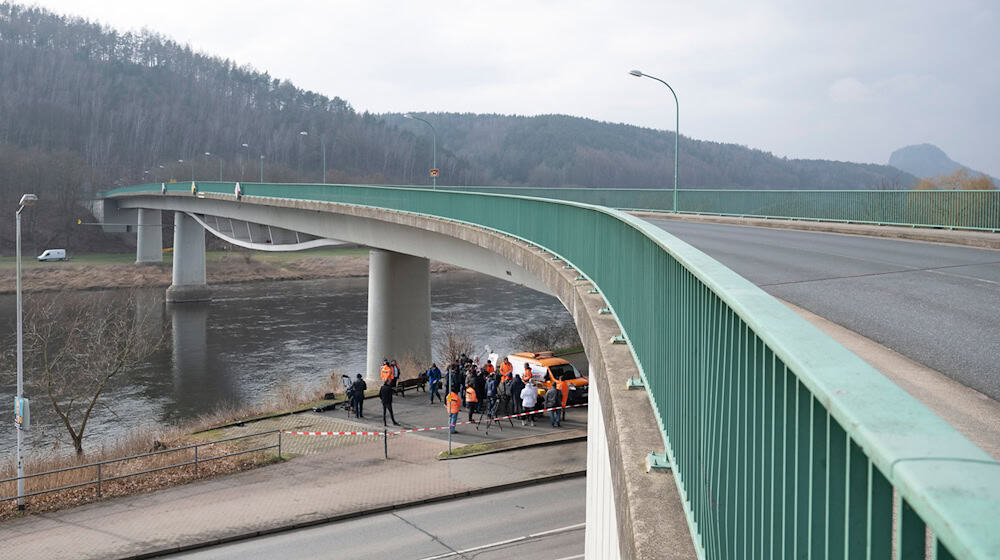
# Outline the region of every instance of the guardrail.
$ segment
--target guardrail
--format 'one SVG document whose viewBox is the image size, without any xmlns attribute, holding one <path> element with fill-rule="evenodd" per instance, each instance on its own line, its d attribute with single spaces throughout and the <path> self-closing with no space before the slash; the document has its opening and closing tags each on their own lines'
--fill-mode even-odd
<svg viewBox="0 0 1000 560">
<path fill-rule="evenodd" d="M 991 231 L 1000 232 L 1000 190 L 979 191 L 929 190 L 760 190 L 735 189 L 683 189 L 678 191 L 678 213 L 856 223 Z M 455 190 L 559 199 L 631 210 L 672 211 L 672 191 L 668 189 L 607 189 L 508 187 L 463 187 Z"/>
<path fill-rule="evenodd" d="M 714 558 L 822 557 L 827 558 L 1000 558 L 1000 531 L 996 531 L 996 512 L 1000 510 L 1000 464 L 874 369 L 743 278 L 692 247 L 648 223 L 613 209 L 568 202 L 480 193 L 352 186 L 243 184 L 242 196 L 336 202 L 435 216 L 512 234 L 549 250 L 575 267 L 599 289 L 621 326 L 647 387 L 700 556 Z M 232 195 L 233 183 L 198 183 L 198 191 Z M 109 191 L 108 196 L 160 192 L 157 184 Z M 186 192 L 189 185 L 178 184 L 169 191 Z"/>
<path fill-rule="evenodd" d="M 87 469 L 93 469 L 95 478 L 81 482 L 35 491 L 23 493 L 25 498 L 87 486 L 96 486 L 96 497 L 102 497 L 104 483 L 181 467 L 193 466 L 194 474 L 198 474 L 199 464 L 228 457 L 269 450 L 277 448 L 277 456 L 281 458 L 281 430 L 273 430 L 258 433 L 239 436 L 152 452 L 57 469 L 25 475 L 22 479 L 26 480 Z M 194 458 L 186 461 L 128 473 L 105 476 L 106 466 L 137 459 L 181 452 L 191 450 Z M 249 438 L 276 434 L 278 440 L 275 444 L 236 452 L 199 458 L 198 448 Z M 0 485 L 18 481 L 18 476 L 0 480 Z M 7 497 L 0 497 L 0 502 L 17 500 L 20 496 L 14 495 Z"/>
</svg>

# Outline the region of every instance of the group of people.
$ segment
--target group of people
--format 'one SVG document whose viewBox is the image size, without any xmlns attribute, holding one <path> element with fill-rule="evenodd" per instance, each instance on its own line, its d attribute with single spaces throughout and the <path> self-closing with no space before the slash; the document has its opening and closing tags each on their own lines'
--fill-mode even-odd
<svg viewBox="0 0 1000 560">
<path fill-rule="evenodd" d="M 387 425 L 387 413 L 394 426 L 399 424 L 395 419 L 392 407 L 393 392 L 399 380 L 401 372 L 396 360 L 384 359 L 379 371 L 381 383 L 379 395 L 383 408 L 383 424 Z M 351 404 L 351 410 L 355 418 L 364 418 L 363 409 L 367 385 L 361 374 L 357 374 L 356 379 L 351 385 L 348 391 L 348 397 Z"/>
<path fill-rule="evenodd" d="M 550 422 L 553 427 L 560 427 L 568 397 L 569 386 L 567 381 L 561 380 L 549 387 L 539 400 L 539 383 L 533 376 L 530 364 L 525 363 L 523 372 L 514 372 L 514 367 L 507 358 L 496 368 L 489 359 L 480 367 L 478 358 L 470 359 L 463 353 L 459 359 L 448 366 L 444 375 L 434 362 L 426 372 L 428 393 L 432 405 L 436 397 L 439 402 L 444 402 L 449 415 L 449 428 L 451 433 L 457 433 L 456 426 L 461 407 L 467 407 L 469 422 L 477 412 L 485 414 L 491 419 L 499 416 L 528 413 L 521 421 L 522 425 L 534 426 L 537 413 L 531 413 L 535 410 L 550 409 Z M 395 360 L 385 359 L 379 370 L 380 382 L 379 396 L 383 407 L 383 424 L 387 425 L 387 415 L 394 425 L 399 425 L 394 416 L 392 406 L 393 394 L 400 377 L 400 369 Z M 355 418 L 363 418 L 364 397 L 367 385 L 361 374 L 357 374 L 356 380 L 351 384 L 348 395 Z M 441 388 L 445 389 L 446 396 L 442 399 Z"/>
<path fill-rule="evenodd" d="M 462 354 L 459 359 L 448 366 L 444 375 L 446 395 L 444 400 L 449 416 L 449 431 L 457 434 L 456 426 L 461 406 L 467 407 L 469 421 L 473 421 L 473 414 L 484 413 L 490 418 L 511 414 L 519 414 L 543 408 L 558 408 L 549 414 L 552 427 L 560 427 L 568 396 L 568 382 L 560 381 L 549 388 L 539 403 L 539 384 L 534 378 L 529 364 L 525 364 L 523 372 L 515 373 L 513 366 L 507 358 L 496 368 L 489 359 L 481 368 L 477 360 L 473 360 Z M 432 405 L 436 396 L 441 402 L 442 373 L 435 363 L 427 371 L 428 391 Z M 534 426 L 536 414 L 529 414 L 522 419 L 522 425 Z"/>
</svg>

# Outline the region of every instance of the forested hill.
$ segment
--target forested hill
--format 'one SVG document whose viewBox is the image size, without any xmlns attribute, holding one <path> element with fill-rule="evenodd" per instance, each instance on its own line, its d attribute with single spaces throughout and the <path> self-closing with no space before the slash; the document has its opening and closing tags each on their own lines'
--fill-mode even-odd
<svg viewBox="0 0 1000 560">
<path fill-rule="evenodd" d="M 123 33 L 82 19 L 60 16 L 39 8 L 2 3 L 0 7 L 0 205 L 14 207 L 21 192 L 35 192 L 47 200 L 45 218 L 30 216 L 28 227 L 37 227 L 41 244 L 71 245 L 79 237 L 74 201 L 106 187 L 164 180 L 219 179 L 257 181 L 263 160 L 265 181 L 320 181 L 322 147 L 325 143 L 329 182 L 426 184 L 432 143 L 425 125 L 401 116 L 357 113 L 346 100 L 304 90 L 246 65 L 197 52 L 153 32 Z M 535 117 L 434 113 L 421 115 L 437 127 L 439 184 L 616 187 L 660 187 L 673 183 L 673 133 L 557 115 Z M 764 152 L 734 145 L 694 140 L 681 136 L 680 183 L 683 187 L 835 188 L 908 188 L 916 178 L 887 166 L 777 158 Z M 0 235 L 5 254 L 11 232 L 4 228 Z"/>
</svg>

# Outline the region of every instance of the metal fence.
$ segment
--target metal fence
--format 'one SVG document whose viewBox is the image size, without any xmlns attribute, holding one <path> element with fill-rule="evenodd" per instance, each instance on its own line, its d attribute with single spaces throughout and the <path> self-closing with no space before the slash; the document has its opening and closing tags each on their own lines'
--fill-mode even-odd
<svg viewBox="0 0 1000 560">
<path fill-rule="evenodd" d="M 678 212 L 715 215 L 842 222 L 995 231 L 1000 231 L 1000 190 L 979 191 L 927 190 L 759 190 L 733 189 L 683 189 L 678 191 Z M 672 207 L 672 191 L 668 189 L 600 189 L 577 188 L 487 187 L 463 187 L 455 190 L 559 199 L 631 210 L 671 211 Z"/>
<path fill-rule="evenodd" d="M 888 379 L 748 281 L 706 255 L 651 224 L 610 208 L 534 198 L 415 189 L 350 186 L 245 184 L 242 195 L 346 203 L 442 217 L 508 233 L 544 247 L 574 266 L 599 289 L 618 321 L 642 373 L 685 506 L 697 551 L 705 558 L 761 558 L 784 557 L 835 558 L 1000 558 L 1000 531 L 996 530 L 996 512 L 1000 510 L 1000 465 Z M 233 193 L 233 183 L 198 183 L 200 192 Z M 110 191 L 109 196 L 159 190 L 159 184 Z M 185 193 L 189 184 L 170 187 Z"/>
<path fill-rule="evenodd" d="M 239 436 L 152 452 L 57 469 L 25 475 L 23 479 L 27 481 L 58 474 L 71 473 L 83 470 L 93 470 L 93 478 L 80 482 L 24 493 L 24 498 L 89 486 L 95 486 L 97 498 L 103 497 L 103 485 L 110 482 L 177 468 L 192 466 L 195 476 L 199 471 L 199 464 L 228 457 L 276 449 L 277 457 L 281 458 L 281 430 L 273 430 L 258 433 Z M 158 467 L 121 474 L 106 475 L 108 466 L 138 459 L 177 453 L 192 450 L 193 459 Z M 239 440 L 270 435 L 276 434 L 277 440 L 275 444 L 218 455 L 203 456 L 199 457 L 199 448 Z M 0 485 L 18 481 L 18 476 L 0 480 Z M 20 496 L 0 497 L 0 502 L 17 500 Z"/>
</svg>

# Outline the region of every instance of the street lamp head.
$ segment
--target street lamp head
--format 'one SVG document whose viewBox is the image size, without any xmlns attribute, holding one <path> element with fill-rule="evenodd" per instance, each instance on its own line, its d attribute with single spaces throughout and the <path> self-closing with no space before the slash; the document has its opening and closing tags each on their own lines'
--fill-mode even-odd
<svg viewBox="0 0 1000 560">
<path fill-rule="evenodd" d="M 633 76 L 640 77 L 642 77 L 644 75 L 641 71 L 632 69 L 634 70 L 629 71 L 629 74 Z"/>
<path fill-rule="evenodd" d="M 182 159 L 178 159 L 178 161 L 177 159 L 178 163 L 182 163 L 185 161 Z"/>
<path fill-rule="evenodd" d="M 35 194 L 24 194 L 20 200 L 20 205 L 25 207 L 34 205 L 35 202 L 37 202 L 38 198 Z"/>
<path fill-rule="evenodd" d="M 204 151 L 204 155 L 207 156 L 211 156 L 211 152 L 206 151 L 205 153 Z"/>
<path fill-rule="evenodd" d="M 248 148 L 249 147 L 248 143 L 242 143 L 241 146 L 245 148 Z"/>
<path fill-rule="evenodd" d="M 408 119 L 412 119 L 414 118 L 411 114 L 407 113 L 402 115 L 404 116 L 403 117 Z"/>
<path fill-rule="evenodd" d="M 303 130 L 298 133 L 302 136 L 308 136 L 308 132 Z"/>
</svg>

